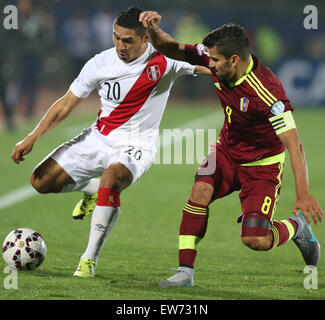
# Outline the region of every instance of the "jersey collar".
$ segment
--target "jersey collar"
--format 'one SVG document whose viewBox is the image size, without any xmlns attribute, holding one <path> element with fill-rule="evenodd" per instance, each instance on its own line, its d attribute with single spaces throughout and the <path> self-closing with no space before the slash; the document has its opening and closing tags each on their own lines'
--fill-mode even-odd
<svg viewBox="0 0 325 320">
<path fill-rule="evenodd" d="M 254 63 L 252 56 L 250 54 L 250 62 L 246 70 L 244 75 L 240 78 L 234 82 L 230 83 L 229 84 L 230 87 L 234 87 L 239 85 L 244 81 L 247 76 L 251 71 L 253 67 Z"/>
</svg>

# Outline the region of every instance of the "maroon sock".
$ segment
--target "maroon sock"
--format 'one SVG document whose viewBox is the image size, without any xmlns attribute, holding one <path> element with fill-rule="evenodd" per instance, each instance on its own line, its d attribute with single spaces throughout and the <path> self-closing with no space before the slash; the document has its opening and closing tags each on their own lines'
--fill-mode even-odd
<svg viewBox="0 0 325 320">
<path fill-rule="evenodd" d="M 204 236 L 206 232 L 208 219 L 208 207 L 194 203 L 189 200 L 187 204 L 183 207 L 183 214 L 179 232 L 179 262 L 180 266 L 193 267 L 194 263 L 197 253 L 197 246 L 200 241 Z"/>
<path fill-rule="evenodd" d="M 289 241 L 294 235 L 296 231 L 297 227 L 297 226 L 296 222 L 292 220 L 289 217 L 289 219 L 278 221 L 273 221 L 272 231 L 273 237 L 273 242 L 271 248 L 277 247 L 282 245 Z"/>
</svg>

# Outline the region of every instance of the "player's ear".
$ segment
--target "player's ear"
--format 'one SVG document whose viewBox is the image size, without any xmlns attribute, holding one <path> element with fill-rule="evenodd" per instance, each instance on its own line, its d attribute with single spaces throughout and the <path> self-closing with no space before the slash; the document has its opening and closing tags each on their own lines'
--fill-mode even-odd
<svg viewBox="0 0 325 320">
<path fill-rule="evenodd" d="M 147 30 L 145 34 L 143 37 L 143 42 L 148 42 L 150 40 Z"/>
<path fill-rule="evenodd" d="M 232 66 L 237 67 L 237 65 L 238 65 L 240 61 L 240 57 L 237 55 L 232 55 L 230 59 Z"/>
</svg>

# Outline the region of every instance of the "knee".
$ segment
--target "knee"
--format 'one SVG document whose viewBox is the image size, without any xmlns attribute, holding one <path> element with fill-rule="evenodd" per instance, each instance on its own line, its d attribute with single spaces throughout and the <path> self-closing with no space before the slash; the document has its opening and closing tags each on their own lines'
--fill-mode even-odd
<svg viewBox="0 0 325 320">
<path fill-rule="evenodd" d="M 30 179 L 30 182 L 32 186 L 37 192 L 42 193 L 46 193 L 48 191 L 46 186 L 41 179 L 40 180 L 35 172 L 33 172 Z"/>
<path fill-rule="evenodd" d="M 203 182 L 197 181 L 193 186 L 191 194 L 190 200 L 196 203 L 204 205 L 209 205 L 210 202 L 213 194 L 214 190 L 213 186 L 205 182 Z"/>
<path fill-rule="evenodd" d="M 40 193 L 55 193 L 60 192 L 63 186 L 67 184 L 74 183 L 74 181 L 66 171 L 55 161 L 51 158 L 47 158 L 35 168 L 30 178 L 30 182 L 34 189 Z"/>
<path fill-rule="evenodd" d="M 250 249 L 260 251 L 265 251 L 270 249 L 271 245 L 271 243 L 269 237 L 255 236 L 251 236 L 247 237 L 242 237 L 241 239 L 243 244 L 244 244 L 250 248 Z"/>
<path fill-rule="evenodd" d="M 39 193 L 44 194 L 52 192 L 58 192 L 54 186 L 53 188 L 53 182 L 48 176 L 41 172 L 42 171 L 38 168 L 36 168 L 32 174 L 30 180 L 30 182 L 33 188 Z"/>
</svg>

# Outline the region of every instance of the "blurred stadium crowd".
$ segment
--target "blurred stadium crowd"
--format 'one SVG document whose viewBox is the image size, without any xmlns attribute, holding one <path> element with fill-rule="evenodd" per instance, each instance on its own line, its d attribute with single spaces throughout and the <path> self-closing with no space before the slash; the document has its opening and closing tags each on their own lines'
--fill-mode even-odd
<svg viewBox="0 0 325 320">
<path fill-rule="evenodd" d="M 0 24 L 0 94 L 1 106 L 0 119 L 4 119 L 8 129 L 13 129 L 17 106 L 23 105 L 26 118 L 33 118 L 38 101 L 39 92 L 45 88 L 51 90 L 66 89 L 78 74 L 85 62 L 95 54 L 112 46 L 112 25 L 114 18 L 119 11 L 131 5 L 136 5 L 146 9 L 159 11 L 163 15 L 162 28 L 173 35 L 178 40 L 185 43 L 194 43 L 201 42 L 204 35 L 211 30 L 227 22 L 236 22 L 244 26 L 249 34 L 254 53 L 279 76 L 284 85 L 290 99 L 298 106 L 325 106 L 325 30 L 325 3 L 321 0 L 312 1 L 318 10 L 318 30 L 305 30 L 303 26 L 304 15 L 303 10 L 308 3 L 302 0 L 270 0 L 266 2 L 255 0 L 240 1 L 234 0 L 197 1 L 189 0 L 140 1 L 122 0 L 53 0 L 49 1 L 35 0 L 1 0 L 0 5 L 0 19 L 6 5 L 15 5 L 18 9 L 18 30 L 7 30 Z M 173 97 L 196 99 L 207 98 L 215 99 L 215 94 L 209 80 L 188 79 L 179 82 L 173 91 Z"/>
</svg>

